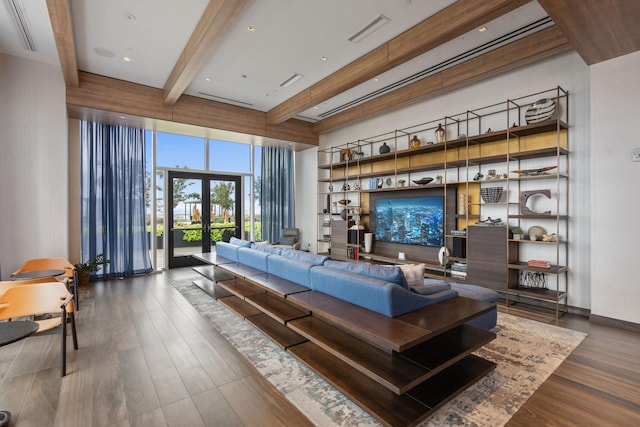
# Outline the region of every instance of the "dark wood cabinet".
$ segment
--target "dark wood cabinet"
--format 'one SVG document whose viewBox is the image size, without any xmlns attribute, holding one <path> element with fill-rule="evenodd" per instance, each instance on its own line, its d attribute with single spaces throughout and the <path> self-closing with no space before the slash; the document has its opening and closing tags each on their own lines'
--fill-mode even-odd
<svg viewBox="0 0 640 427">
<path fill-rule="evenodd" d="M 331 256 L 333 259 L 346 260 L 347 258 L 347 222 L 344 220 L 332 220 L 331 235 Z"/>
<path fill-rule="evenodd" d="M 506 227 L 496 226 L 470 226 L 468 230 L 467 265 L 467 282 L 488 287 L 495 290 L 502 291 L 506 290 L 509 283 L 517 283 L 518 272 L 508 268 L 509 263 L 517 262 L 519 257 L 518 244 L 508 239 Z"/>
</svg>

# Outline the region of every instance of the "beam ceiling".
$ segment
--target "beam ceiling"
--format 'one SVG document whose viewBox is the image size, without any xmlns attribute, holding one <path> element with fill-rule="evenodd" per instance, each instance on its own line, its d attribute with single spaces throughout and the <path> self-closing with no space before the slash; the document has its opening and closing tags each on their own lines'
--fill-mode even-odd
<svg viewBox="0 0 640 427">
<path fill-rule="evenodd" d="M 640 0 L 581 0 L 577 2 L 573 0 L 538 0 L 539 3 L 563 32 L 586 63 L 590 65 L 640 50 Z"/>
<path fill-rule="evenodd" d="M 417 102 L 429 96 L 434 96 L 448 90 L 454 89 L 503 72 L 571 49 L 571 45 L 556 25 L 470 60 L 371 100 L 334 115 L 314 124 L 314 131 L 320 134 L 345 125 L 351 122 L 395 108 Z"/>
<path fill-rule="evenodd" d="M 165 104 L 174 104 L 182 94 L 201 67 L 217 46 L 224 34 L 233 23 L 247 4 L 247 0 L 210 0 L 210 1 L 188 42 L 173 69 L 163 89 L 164 99 Z"/>
<path fill-rule="evenodd" d="M 48 0 L 46 1 L 53 32 L 57 50 L 66 86 L 77 87 L 79 86 L 78 68 L 77 63 L 76 48 L 74 36 L 70 0 Z"/>
<path fill-rule="evenodd" d="M 360 58 L 267 112 L 268 124 L 279 124 L 306 110 L 381 74 L 430 50 L 470 31 L 529 2 L 531 0 L 488 0 L 480 2 L 476 0 L 460 0 Z"/>
</svg>

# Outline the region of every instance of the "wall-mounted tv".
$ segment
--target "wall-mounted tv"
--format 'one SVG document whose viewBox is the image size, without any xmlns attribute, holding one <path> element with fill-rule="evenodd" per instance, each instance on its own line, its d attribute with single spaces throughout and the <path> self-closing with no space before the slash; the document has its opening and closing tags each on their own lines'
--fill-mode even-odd
<svg viewBox="0 0 640 427">
<path fill-rule="evenodd" d="M 402 197 L 376 197 L 374 203 L 374 236 L 376 241 L 401 244 L 416 245 L 431 247 L 440 247 L 444 245 L 444 196 L 432 195 L 434 196 Z"/>
</svg>

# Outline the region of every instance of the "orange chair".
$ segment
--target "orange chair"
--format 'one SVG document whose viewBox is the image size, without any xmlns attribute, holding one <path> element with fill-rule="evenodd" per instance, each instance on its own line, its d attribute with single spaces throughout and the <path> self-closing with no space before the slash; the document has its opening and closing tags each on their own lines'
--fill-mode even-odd
<svg viewBox="0 0 640 427">
<path fill-rule="evenodd" d="M 57 280 L 60 280 L 67 284 L 68 288 L 73 292 L 75 305 L 76 309 L 79 309 L 79 301 L 77 289 L 77 273 L 74 265 L 72 264 L 66 259 L 62 257 L 50 257 L 46 258 L 28 259 L 19 269 L 12 273 L 11 278 L 21 273 L 48 270 L 62 270 L 65 272 L 61 275 L 57 276 Z"/>
<path fill-rule="evenodd" d="M 57 282 L 56 277 L 45 277 L 41 278 L 24 280 L 14 281 L 0 281 L 0 295 L 2 295 L 9 287 L 28 284 L 46 283 Z"/>
<path fill-rule="evenodd" d="M 41 333 L 59 328 L 61 336 L 61 376 L 66 376 L 67 323 L 71 324 L 71 331 L 74 349 L 78 349 L 77 337 L 74 310 L 73 296 L 62 282 L 55 281 L 47 283 L 17 285 L 7 288 L 0 297 L 0 320 L 5 320 L 49 314 L 56 315 L 42 320 L 36 320 L 40 327 L 35 334 Z"/>
</svg>

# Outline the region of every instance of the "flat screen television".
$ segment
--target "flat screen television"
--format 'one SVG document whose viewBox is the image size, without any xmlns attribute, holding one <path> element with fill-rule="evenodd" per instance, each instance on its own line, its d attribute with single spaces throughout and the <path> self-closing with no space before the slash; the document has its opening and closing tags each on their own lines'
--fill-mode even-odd
<svg viewBox="0 0 640 427">
<path fill-rule="evenodd" d="M 444 245 L 444 196 L 432 196 L 408 197 L 399 198 L 395 197 L 377 197 L 374 202 L 374 209 L 375 221 L 374 236 L 376 241 L 383 242 L 434 247 L 440 247 Z"/>
</svg>

